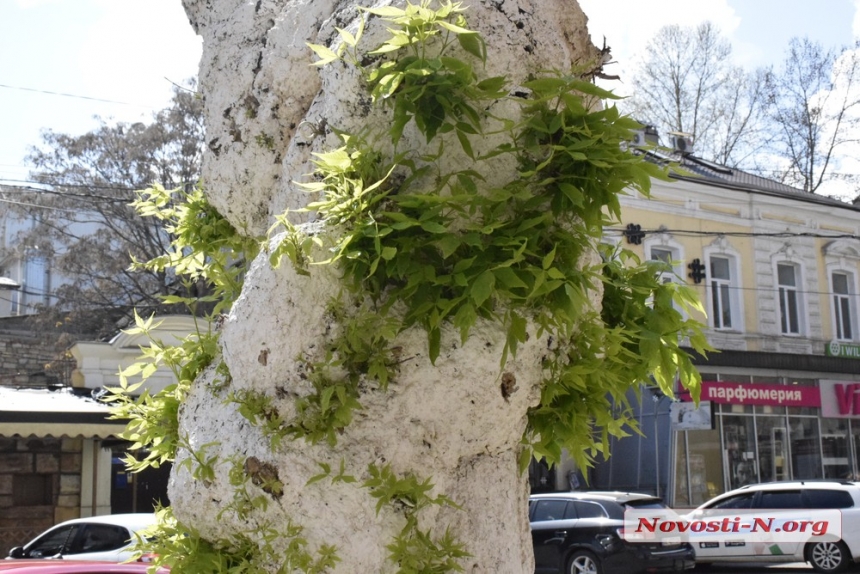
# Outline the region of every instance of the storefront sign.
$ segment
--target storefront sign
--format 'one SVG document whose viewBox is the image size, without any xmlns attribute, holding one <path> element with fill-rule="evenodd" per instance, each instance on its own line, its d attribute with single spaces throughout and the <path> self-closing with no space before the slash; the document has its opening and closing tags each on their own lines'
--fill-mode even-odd
<svg viewBox="0 0 860 574">
<path fill-rule="evenodd" d="M 854 344 L 849 344 L 836 341 L 832 341 L 826 345 L 825 350 L 826 356 L 851 358 L 860 359 L 860 345 Z"/>
<path fill-rule="evenodd" d="M 723 382 L 703 382 L 700 400 L 726 404 L 766 405 L 773 406 L 816 407 L 821 406 L 821 396 L 817 387 L 792 385 L 758 384 Z M 681 400 L 690 401 L 689 393 L 681 393 Z"/>
<path fill-rule="evenodd" d="M 860 383 L 847 381 L 819 380 L 819 386 L 821 401 L 822 416 L 832 418 L 860 418 Z"/>
</svg>

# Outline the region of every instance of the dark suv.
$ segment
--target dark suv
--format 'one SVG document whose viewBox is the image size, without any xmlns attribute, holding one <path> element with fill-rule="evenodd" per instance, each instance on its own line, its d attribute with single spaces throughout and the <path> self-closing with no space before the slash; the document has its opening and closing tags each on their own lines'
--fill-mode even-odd
<svg viewBox="0 0 860 574">
<path fill-rule="evenodd" d="M 622 540 L 620 534 L 626 509 L 647 509 L 666 508 L 660 498 L 644 494 L 617 492 L 560 492 L 547 494 L 537 494 L 530 497 L 529 515 L 534 549 L 536 573 L 593 574 L 624 574 L 646 571 L 678 571 L 694 568 L 695 553 L 689 543 L 633 543 Z"/>
</svg>

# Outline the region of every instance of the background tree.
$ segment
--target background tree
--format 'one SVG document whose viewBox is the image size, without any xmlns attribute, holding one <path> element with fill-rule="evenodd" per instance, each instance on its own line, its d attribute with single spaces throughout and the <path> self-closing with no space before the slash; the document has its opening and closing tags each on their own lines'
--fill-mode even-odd
<svg viewBox="0 0 860 574">
<path fill-rule="evenodd" d="M 78 136 L 45 131 L 41 145 L 33 148 L 28 158 L 34 167 L 30 178 L 44 185 L 44 190 L 30 192 L 17 208 L 35 223 L 20 239 L 19 243 L 48 256 L 53 274 L 69 280 L 55 289 L 56 304 L 42 310 L 41 317 L 53 323 L 60 312 L 82 329 L 94 332 L 115 330 L 114 320 L 134 307 L 156 310 L 165 308 L 159 296 L 185 289 L 169 273 L 128 269 L 133 259 L 148 260 L 166 251 L 170 238 L 158 221 L 140 217 L 130 205 L 135 198 L 134 191 L 158 183 L 168 188 L 182 187 L 187 190 L 196 185 L 200 172 L 203 140 L 202 101 L 192 89 L 176 87 L 169 107 L 155 114 L 151 123 L 110 123 L 103 120 L 97 130 Z"/>
<path fill-rule="evenodd" d="M 693 135 L 696 156 L 725 165 L 749 170 L 813 193 L 829 180 L 856 183 L 858 175 L 838 173 L 840 156 L 846 145 L 858 140 L 860 92 L 858 88 L 860 56 L 857 46 L 830 51 L 807 39 L 792 39 L 779 69 L 761 69 L 749 72 L 733 64 L 730 44 L 709 21 L 694 27 L 666 26 L 650 41 L 633 74 L 633 95 L 621 106 L 641 122 L 655 125 L 661 133 L 682 132 Z"/>
<path fill-rule="evenodd" d="M 860 45 L 838 51 L 825 49 L 819 44 L 806 39 L 791 39 L 785 59 L 779 71 L 768 75 L 766 84 L 769 120 L 772 137 L 770 149 L 774 157 L 770 170 L 785 183 L 813 193 L 825 182 L 836 179 L 856 182 L 857 176 L 836 173 L 839 151 L 847 144 L 858 141 L 860 94 Z"/>
<path fill-rule="evenodd" d="M 639 121 L 657 126 L 661 133 L 680 132 L 691 134 L 695 143 L 696 155 L 725 165 L 736 166 L 748 162 L 762 135 L 759 119 L 764 97 L 763 89 L 765 74 L 761 71 L 750 74 L 731 63 L 731 46 L 710 21 L 694 27 L 664 26 L 648 44 L 633 76 L 633 94 L 621 107 Z"/>
</svg>

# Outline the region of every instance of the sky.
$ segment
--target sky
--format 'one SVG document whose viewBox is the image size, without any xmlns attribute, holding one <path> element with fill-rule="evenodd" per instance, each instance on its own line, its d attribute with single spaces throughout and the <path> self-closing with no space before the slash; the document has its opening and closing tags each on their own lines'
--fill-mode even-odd
<svg viewBox="0 0 860 574">
<path fill-rule="evenodd" d="M 203 43 L 193 31 L 179 0 L 0 0 L 0 184 L 27 180 L 29 171 L 24 160 L 30 147 L 39 143 L 41 131 L 45 129 L 73 135 L 81 135 L 98 127 L 95 116 L 124 122 L 151 121 L 153 113 L 168 105 L 172 92 L 172 83 L 182 84 L 185 79 L 196 76 Z"/>
<path fill-rule="evenodd" d="M 95 116 L 111 121 L 150 121 L 152 114 L 168 105 L 173 84 L 196 75 L 202 48 L 201 39 L 194 34 L 179 0 L 0 0 L 0 183 L 25 184 L 29 172 L 25 159 L 30 147 L 39 143 L 42 129 L 79 136 L 99 126 Z M 596 45 L 610 45 L 615 63 L 605 68 L 606 73 L 622 75 L 622 83 L 612 87 L 621 94 L 634 61 L 660 27 L 669 24 L 693 26 L 705 20 L 712 20 L 732 44 L 735 62 L 749 68 L 779 64 L 790 38 L 806 36 L 830 48 L 852 44 L 860 34 L 860 0 L 578 0 L 589 19 L 589 30 Z"/>
</svg>

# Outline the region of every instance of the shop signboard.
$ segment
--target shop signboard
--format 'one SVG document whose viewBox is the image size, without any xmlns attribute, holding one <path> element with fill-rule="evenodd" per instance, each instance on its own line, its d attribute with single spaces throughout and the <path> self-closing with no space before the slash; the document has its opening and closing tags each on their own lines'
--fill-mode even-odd
<svg viewBox="0 0 860 574">
<path fill-rule="evenodd" d="M 825 346 L 825 356 L 838 357 L 860 359 L 860 345 L 836 341 L 832 341 Z"/>
<path fill-rule="evenodd" d="M 726 404 L 761 405 L 799 407 L 821 407 L 821 396 L 817 387 L 796 385 L 758 384 L 743 383 L 703 381 L 700 400 Z M 678 394 L 682 401 L 691 401 L 689 393 L 685 391 Z"/>
<path fill-rule="evenodd" d="M 821 413 L 823 417 L 834 418 L 860 418 L 860 383 L 851 381 L 819 380 L 819 388 L 821 399 Z"/>
</svg>

